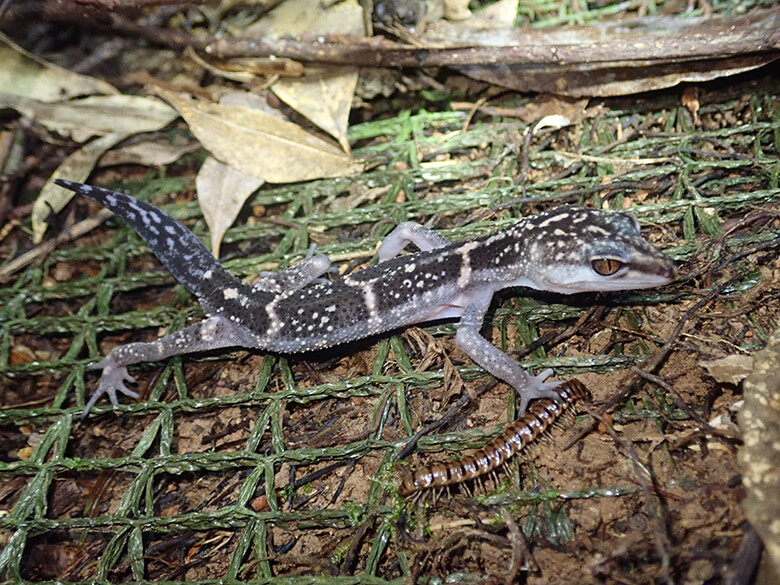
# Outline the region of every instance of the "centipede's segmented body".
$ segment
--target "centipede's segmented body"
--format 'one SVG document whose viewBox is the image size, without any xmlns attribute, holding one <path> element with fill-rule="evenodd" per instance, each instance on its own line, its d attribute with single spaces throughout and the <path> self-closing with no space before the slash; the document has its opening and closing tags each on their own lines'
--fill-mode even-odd
<svg viewBox="0 0 780 585">
<path fill-rule="evenodd" d="M 561 385 L 557 390 L 560 395 L 560 400 L 536 400 L 523 416 L 508 426 L 502 434 L 488 445 L 460 461 L 440 462 L 411 472 L 407 470 L 402 471 L 398 493 L 402 496 L 407 496 L 432 487 L 441 487 L 461 483 L 484 475 L 498 468 L 521 451 L 558 420 L 563 413 L 572 409 L 576 402 L 588 398 L 590 394 L 587 388 L 578 380 L 573 379 Z"/>
</svg>

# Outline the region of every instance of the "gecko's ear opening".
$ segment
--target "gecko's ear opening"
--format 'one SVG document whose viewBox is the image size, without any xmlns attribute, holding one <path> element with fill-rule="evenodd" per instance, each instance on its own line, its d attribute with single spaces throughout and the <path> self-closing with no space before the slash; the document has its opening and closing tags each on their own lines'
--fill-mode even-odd
<svg viewBox="0 0 780 585">
<path fill-rule="evenodd" d="M 591 260 L 591 266 L 595 272 L 601 276 L 614 276 L 627 266 L 625 262 L 621 260 L 613 258 L 596 258 Z"/>
</svg>

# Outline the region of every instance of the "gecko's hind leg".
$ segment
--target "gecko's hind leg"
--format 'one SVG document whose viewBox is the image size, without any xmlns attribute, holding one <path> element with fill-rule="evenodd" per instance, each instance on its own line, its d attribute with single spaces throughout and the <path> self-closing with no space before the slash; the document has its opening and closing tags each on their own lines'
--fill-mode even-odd
<svg viewBox="0 0 780 585">
<path fill-rule="evenodd" d="M 383 262 L 397 256 L 409 243 L 413 243 L 422 251 L 426 251 L 446 246 L 450 244 L 449 240 L 429 229 L 415 222 L 402 222 L 386 236 L 377 252 L 379 261 Z"/>
<path fill-rule="evenodd" d="M 255 338 L 248 330 L 224 317 L 216 315 L 165 336 L 153 342 L 140 342 L 127 344 L 113 348 L 106 357 L 98 362 L 87 367 L 91 370 L 98 369 L 102 370 L 99 384 L 87 403 L 81 415 L 83 419 L 102 395 L 107 394 L 112 405 L 118 405 L 118 392 L 133 398 L 138 398 L 138 394 L 125 386 L 126 382 L 135 382 L 127 370 L 127 366 L 143 362 L 159 361 L 175 355 L 233 347 L 256 347 L 257 343 Z"/>
</svg>

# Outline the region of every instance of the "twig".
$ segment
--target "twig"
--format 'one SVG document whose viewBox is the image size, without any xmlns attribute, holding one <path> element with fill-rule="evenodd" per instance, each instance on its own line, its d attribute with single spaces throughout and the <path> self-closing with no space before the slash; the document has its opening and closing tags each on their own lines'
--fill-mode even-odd
<svg viewBox="0 0 780 585">
<path fill-rule="evenodd" d="M 239 39 L 194 36 L 174 30 L 141 25 L 121 14 L 93 6 L 81 8 L 80 13 L 72 8 L 78 4 L 64 3 L 60 0 L 44 0 L 8 7 L 5 21 L 35 17 L 55 21 L 77 22 L 92 27 L 105 27 L 107 22 L 115 30 L 147 39 L 159 45 L 177 49 L 191 47 L 221 58 L 244 57 L 284 57 L 309 63 L 324 63 L 370 67 L 412 67 L 524 65 L 529 66 L 549 65 L 558 69 L 568 65 L 597 64 L 601 67 L 643 68 L 666 64 L 679 64 L 686 61 L 729 59 L 745 55 L 771 57 L 780 44 L 777 32 L 778 9 L 757 10 L 739 17 L 715 17 L 683 26 L 672 20 L 656 20 L 652 28 L 630 28 L 625 21 L 615 27 L 602 30 L 600 35 L 610 37 L 610 43 L 587 39 L 593 27 L 572 27 L 566 40 L 551 41 L 550 31 L 514 29 L 502 32 L 506 46 L 493 46 L 476 43 L 470 46 L 457 46 L 452 42 L 427 41 L 424 47 L 400 43 L 377 37 L 369 38 L 351 35 L 311 36 L 293 40 L 285 38 Z M 578 29 L 586 41 L 571 43 L 568 38 L 576 38 Z M 114 0 L 103 0 L 98 3 L 109 3 Z"/>
</svg>

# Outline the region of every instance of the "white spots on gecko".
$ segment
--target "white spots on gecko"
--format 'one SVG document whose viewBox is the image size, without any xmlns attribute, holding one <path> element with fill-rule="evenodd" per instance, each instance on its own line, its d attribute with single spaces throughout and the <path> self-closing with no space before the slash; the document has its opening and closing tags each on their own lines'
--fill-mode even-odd
<svg viewBox="0 0 780 585">
<path fill-rule="evenodd" d="M 279 303 L 284 297 L 278 296 L 265 306 L 265 310 L 268 317 L 268 326 L 266 331 L 261 333 L 265 333 L 268 338 L 277 336 L 284 326 L 284 322 L 279 317 L 277 311 L 277 307 Z"/>
<path fill-rule="evenodd" d="M 238 297 L 238 290 L 235 288 L 227 288 L 222 291 L 223 295 L 223 296 L 226 300 L 230 300 L 234 299 Z"/>
<path fill-rule="evenodd" d="M 154 225 L 150 219 L 155 217 L 155 213 L 151 213 L 146 210 L 142 208 L 138 207 L 137 209 L 141 217 L 141 220 L 145 228 L 155 235 L 159 235 L 159 229 Z M 159 223 L 159 220 L 156 222 Z"/>
<path fill-rule="evenodd" d="M 592 234 L 599 236 L 608 236 L 609 232 L 601 227 L 594 225 L 589 225 L 585 227 L 586 231 Z"/>
<path fill-rule="evenodd" d="M 214 338 L 217 328 L 217 326 L 215 322 L 211 320 L 207 320 L 202 322 L 199 330 L 201 339 L 206 340 Z M 183 337 L 178 340 L 183 342 L 184 338 Z"/>
<path fill-rule="evenodd" d="M 563 212 L 551 215 L 541 222 L 537 224 L 537 227 L 542 229 L 546 228 L 555 223 L 561 222 L 569 219 L 570 215 L 568 212 Z"/>
<path fill-rule="evenodd" d="M 506 233 L 502 232 L 498 232 L 487 238 L 484 243 L 487 246 L 491 246 L 497 242 L 501 241 L 506 238 Z"/>
</svg>

